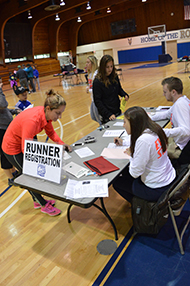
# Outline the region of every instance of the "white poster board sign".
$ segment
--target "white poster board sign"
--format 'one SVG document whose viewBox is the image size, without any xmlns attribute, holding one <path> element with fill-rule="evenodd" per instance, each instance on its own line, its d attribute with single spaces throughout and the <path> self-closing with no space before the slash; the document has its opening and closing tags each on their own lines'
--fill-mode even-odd
<svg viewBox="0 0 190 286">
<path fill-rule="evenodd" d="M 23 163 L 23 174 L 29 175 L 34 177 L 39 178 L 57 183 L 60 183 L 61 179 L 62 160 L 63 154 L 63 145 L 60 145 L 51 143 L 47 143 L 29 140 L 25 140 L 24 154 Z"/>
</svg>

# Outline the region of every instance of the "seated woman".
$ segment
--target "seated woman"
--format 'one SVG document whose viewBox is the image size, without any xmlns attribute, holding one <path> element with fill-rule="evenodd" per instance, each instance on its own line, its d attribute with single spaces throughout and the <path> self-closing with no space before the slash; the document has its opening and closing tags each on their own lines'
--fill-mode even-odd
<svg viewBox="0 0 190 286">
<path fill-rule="evenodd" d="M 143 108 L 136 106 L 125 111 L 124 116 L 124 123 L 123 125 L 127 132 L 127 133 L 131 135 L 131 140 L 130 147 L 125 152 L 131 156 L 130 163 L 123 171 L 113 184 L 114 189 L 123 197 L 128 201 L 131 202 L 133 195 L 149 201 L 157 201 L 162 193 L 169 188 L 176 176 L 176 173 L 167 154 L 167 138 L 164 132 L 160 126 L 151 120 Z M 118 137 L 113 139 L 116 145 L 125 145 L 125 141 Z"/>
</svg>

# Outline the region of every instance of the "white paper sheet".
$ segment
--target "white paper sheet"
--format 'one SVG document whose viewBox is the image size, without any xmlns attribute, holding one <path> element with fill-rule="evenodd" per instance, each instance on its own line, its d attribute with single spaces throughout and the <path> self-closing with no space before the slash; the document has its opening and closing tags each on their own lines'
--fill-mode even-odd
<svg viewBox="0 0 190 286">
<path fill-rule="evenodd" d="M 68 198 L 76 198 L 74 199 L 89 197 L 108 197 L 108 181 L 107 179 L 87 180 L 81 181 L 71 180 L 69 179 L 66 186 L 64 195 Z"/>
<path fill-rule="evenodd" d="M 123 126 L 123 121 L 119 121 L 119 122 L 114 123 L 113 126 Z"/>
<path fill-rule="evenodd" d="M 71 158 L 71 157 L 67 151 L 64 151 L 63 158 L 63 160 L 67 160 Z"/>
<path fill-rule="evenodd" d="M 122 149 L 115 149 L 117 148 L 113 149 L 115 148 L 112 149 L 108 148 L 104 148 L 101 154 L 101 156 L 102 156 L 109 159 L 130 159 L 130 156 L 123 152 L 125 151 Z M 126 150 L 126 145 L 125 148 Z"/>
<path fill-rule="evenodd" d="M 89 147 L 85 147 L 81 148 L 77 150 L 75 150 L 75 151 L 80 158 L 83 158 L 94 155 L 95 153 L 92 151 L 91 151 Z"/>
<path fill-rule="evenodd" d="M 124 136 L 128 136 L 127 132 L 126 131 L 122 130 L 106 130 L 103 135 L 103 137 L 119 137 L 123 131 L 125 132 L 122 134 L 122 138 Z"/>
<path fill-rule="evenodd" d="M 125 146 L 121 145 L 123 146 L 118 146 L 114 143 L 109 143 L 107 147 L 107 148 L 112 149 L 118 149 L 127 150 L 125 149 L 129 147 L 130 146 Z"/>
</svg>

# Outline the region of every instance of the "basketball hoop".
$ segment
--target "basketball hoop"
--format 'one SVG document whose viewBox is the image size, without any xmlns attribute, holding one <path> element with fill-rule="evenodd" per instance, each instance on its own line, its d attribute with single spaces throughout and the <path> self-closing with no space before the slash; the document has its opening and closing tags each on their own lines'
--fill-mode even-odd
<svg viewBox="0 0 190 286">
<path fill-rule="evenodd" d="M 160 26 L 156 26 L 148 27 L 148 35 L 150 39 L 152 38 L 162 40 L 165 38 L 166 34 L 166 26 L 164 25 L 158 25 Z"/>
</svg>

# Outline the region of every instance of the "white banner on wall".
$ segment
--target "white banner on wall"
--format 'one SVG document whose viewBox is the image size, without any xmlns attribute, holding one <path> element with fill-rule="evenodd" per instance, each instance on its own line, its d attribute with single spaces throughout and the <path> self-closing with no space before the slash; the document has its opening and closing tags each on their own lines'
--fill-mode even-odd
<svg viewBox="0 0 190 286">
<path fill-rule="evenodd" d="M 166 36 L 164 37 L 158 37 L 150 39 L 148 36 L 148 34 L 144 35 L 125 38 L 123 38 L 115 40 L 106 41 L 102 42 L 79 46 L 77 48 L 77 55 L 78 55 L 89 52 L 90 51 L 96 51 L 95 56 L 98 55 L 103 55 L 103 51 L 107 49 L 112 49 L 113 51 L 113 55 L 115 64 L 119 64 L 118 57 L 118 51 L 127 50 L 139 49 L 140 48 L 155 46 L 161 45 L 163 41 L 177 41 L 177 43 L 181 43 L 190 42 L 190 28 L 186 29 L 183 29 L 170 31 L 166 31 Z"/>
<path fill-rule="evenodd" d="M 54 144 L 50 143 L 46 143 L 35 141 L 29 140 L 25 140 L 24 154 L 23 167 L 23 174 L 29 175 L 34 177 L 39 178 L 57 183 L 60 183 L 61 179 L 62 160 L 63 156 L 63 145 Z"/>
</svg>

